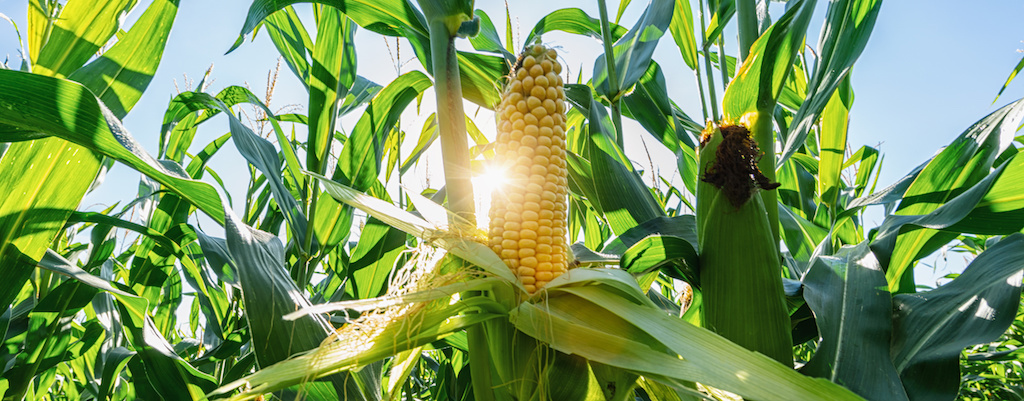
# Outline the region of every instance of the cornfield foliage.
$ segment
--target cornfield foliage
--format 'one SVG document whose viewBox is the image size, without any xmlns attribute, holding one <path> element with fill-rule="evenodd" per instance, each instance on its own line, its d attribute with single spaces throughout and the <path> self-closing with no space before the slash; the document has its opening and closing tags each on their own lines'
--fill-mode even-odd
<svg viewBox="0 0 1024 401">
<path fill-rule="evenodd" d="M 27 19 L 15 19 L 27 51 L 19 69 L 0 68 L 0 383 L 2 400 L 194 400 L 207 399 L 402 400 L 873 400 L 1024 399 L 1021 297 L 1024 254 L 1024 154 L 1020 154 L 1024 99 L 1012 101 L 983 117 L 890 187 L 876 187 L 883 159 L 878 147 L 851 148 L 846 131 L 855 96 L 849 73 L 868 44 L 882 0 L 791 0 L 771 14 L 765 1 L 676 0 L 620 1 L 614 19 L 602 0 L 599 15 L 554 6 L 519 43 L 513 40 L 513 15 L 489 15 L 469 1 L 383 0 L 252 1 L 244 20 L 235 49 L 256 32 L 265 32 L 309 96 L 297 113 L 278 113 L 238 81 L 214 94 L 200 89 L 178 93 L 166 106 L 157 149 L 144 149 L 122 123 L 152 82 L 177 15 L 179 0 L 68 0 L 29 0 Z M 475 220 L 473 177 L 489 171 L 509 146 L 476 126 L 499 102 L 525 51 L 539 56 L 544 34 L 555 31 L 597 39 L 604 49 L 581 71 L 543 80 L 558 113 L 560 160 L 549 175 L 565 182 L 563 216 L 572 268 L 547 282 L 525 287 Z M 404 39 L 420 63 L 389 82 L 375 83 L 357 73 L 356 31 Z M 137 197 L 93 213 L 80 204 L 115 162 L 144 174 Z M 924 258 L 950 249 L 971 256 L 965 270 L 934 289 L 917 286 L 913 273 Z M 644 137 L 676 156 L 673 175 L 661 177 L 625 156 L 626 138 Z M 396 185 L 432 146 L 443 151 L 444 182 L 420 193 Z M 230 142 L 249 164 L 246 197 L 231 199 L 223 182 L 236 177 L 208 166 Z M 697 81 L 701 110 L 683 110 L 668 94 L 666 83 L 682 76 Z M 683 62 L 666 60 L 689 74 L 671 73 L 652 56 L 657 45 L 676 47 Z M 413 109 L 430 116 L 422 128 L 402 124 L 403 114 Z M 270 138 L 239 114 L 241 106 L 257 110 Z M 866 225 L 865 208 L 882 205 L 886 211 L 880 226 Z M 196 140 L 200 127 L 224 131 L 208 144 Z M 620 21 L 625 7 L 644 9 L 636 21 Z M 298 3 L 312 3 L 313 18 L 299 18 Z M 418 110 L 425 96 L 435 96 L 437 110 Z M 1001 95 L 1024 65 L 1021 60 L 998 91 Z M 821 28 L 816 47 L 807 46 L 809 34 Z M 824 11 L 823 26 L 811 24 L 816 11 Z"/>
</svg>

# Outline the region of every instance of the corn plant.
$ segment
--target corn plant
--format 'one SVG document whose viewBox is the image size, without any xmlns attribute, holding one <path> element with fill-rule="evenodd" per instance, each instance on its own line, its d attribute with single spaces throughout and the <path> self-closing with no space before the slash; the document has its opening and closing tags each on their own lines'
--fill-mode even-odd
<svg viewBox="0 0 1024 401">
<path fill-rule="evenodd" d="M 617 24 L 630 1 L 621 2 L 614 22 L 602 0 L 596 18 L 577 8 L 556 9 L 541 19 L 520 44 L 512 40 L 512 17 L 506 10 L 504 39 L 489 15 L 471 1 L 329 0 L 315 2 L 310 26 L 288 2 L 253 0 L 234 50 L 253 32 L 264 32 L 309 94 L 304 113 L 280 113 L 243 86 L 182 92 L 168 103 L 155 156 L 139 146 L 121 122 L 151 80 L 174 18 L 178 2 L 155 0 L 126 32 L 113 38 L 134 2 L 32 1 L 26 33 L 29 50 L 22 71 L 0 70 L 0 140 L 12 143 L 0 157 L 0 185 L 9 196 L 0 201 L 0 272 L 11 284 L 0 287 L 3 300 L 0 394 L 6 399 L 450 399 L 455 400 L 928 399 L 1020 397 L 1017 346 L 1024 253 L 1024 165 L 1015 135 L 1024 117 L 1024 99 L 1011 102 L 966 128 L 954 141 L 889 188 L 875 188 L 882 157 L 876 148 L 848 149 L 847 121 L 855 96 L 849 77 L 881 11 L 881 0 L 789 1 L 781 14 L 768 14 L 765 2 L 651 0 L 631 27 Z M 357 74 L 356 29 L 405 39 L 420 65 L 381 85 Z M 118 161 L 145 174 L 138 198 L 100 212 L 79 211 L 79 203 L 104 167 Z M 702 118 L 696 121 L 668 97 L 664 64 L 679 60 L 653 60 L 654 49 L 669 35 L 698 84 Z M 973 255 L 965 271 L 937 288 L 918 288 L 912 274 L 920 260 L 951 244 Z M 555 31 L 594 38 L 603 44 L 589 75 L 568 76 L 550 39 Z M 418 193 L 393 186 L 436 140 L 443 154 L 444 186 Z M 632 138 L 648 135 L 676 156 L 677 176 L 658 177 L 624 156 Z M 237 203 L 226 192 L 222 176 L 207 165 L 230 140 L 247 162 L 248 191 Z M 437 104 L 413 150 L 405 150 L 403 112 L 432 88 Z M 486 165 L 505 172 L 505 183 L 491 195 L 474 191 L 472 177 Z M 465 113 L 464 100 L 493 113 L 498 131 L 489 140 Z M 805 46 L 812 16 L 818 7 L 827 8 L 816 50 Z M 218 119 L 227 119 L 229 131 L 206 144 L 193 142 Z M 864 225 L 864 209 L 883 204 L 888 212 L 879 228 Z M 473 200 L 490 195 L 489 225 L 478 227 Z M 242 122 L 240 107 L 251 107 L 270 132 Z M 738 31 L 737 54 L 727 55 L 725 26 Z M 358 112 L 356 125 L 338 130 L 340 118 Z M 633 132 L 623 119 L 636 121 L 643 131 Z M 456 50 L 465 39 L 475 51 Z"/>
</svg>

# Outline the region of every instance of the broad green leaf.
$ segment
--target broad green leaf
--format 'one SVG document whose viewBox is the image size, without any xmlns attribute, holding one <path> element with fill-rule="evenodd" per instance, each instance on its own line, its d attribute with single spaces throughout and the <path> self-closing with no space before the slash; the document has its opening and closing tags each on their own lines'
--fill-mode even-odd
<svg viewBox="0 0 1024 401">
<path fill-rule="evenodd" d="M 550 296 L 536 303 L 525 302 L 511 312 L 510 319 L 518 329 L 562 352 L 579 355 L 591 361 L 634 372 L 650 379 L 674 386 L 685 386 L 685 382 L 697 382 L 753 399 L 766 400 L 824 399 L 836 400 L 861 399 L 853 393 L 825 380 L 806 377 L 764 356 L 747 350 L 711 332 L 664 313 L 647 299 L 632 279 L 620 270 L 604 269 L 573 269 L 556 279 L 565 284 L 548 288 Z"/>
<path fill-rule="evenodd" d="M 152 3 L 128 32 L 98 58 L 70 74 L 68 78 L 78 82 L 91 90 L 112 112 L 118 118 L 123 119 L 137 102 L 155 74 L 177 12 L 179 0 L 159 0 Z"/>
<path fill-rule="evenodd" d="M 595 61 L 592 80 L 594 89 L 597 94 L 608 99 L 617 99 L 633 86 L 646 72 L 654 51 L 662 35 L 667 31 L 674 13 L 674 2 L 670 0 L 652 0 L 633 28 L 615 42 L 612 48 L 613 55 L 601 54 Z M 613 57 L 616 88 L 612 87 L 607 63 L 608 57 Z"/>
<path fill-rule="evenodd" d="M 429 78 L 420 71 L 411 71 L 398 77 L 378 93 L 354 127 L 340 155 L 337 168 L 340 176 L 335 175 L 344 184 L 364 192 L 375 184 L 379 175 L 384 158 L 384 146 L 394 126 L 409 103 L 431 85 Z"/>
<path fill-rule="evenodd" d="M 120 26 L 122 13 L 127 13 L 135 4 L 135 0 L 79 0 L 68 2 L 62 7 L 58 16 L 53 20 L 52 25 L 45 28 L 45 37 L 37 43 L 41 46 L 37 58 L 32 58 L 32 69 L 33 73 L 64 78 L 82 66 L 100 50 L 114 35 Z M 34 21 L 30 20 L 30 54 L 35 54 L 31 46 L 36 39 L 31 38 L 37 34 L 36 27 L 32 26 Z"/>
<path fill-rule="evenodd" d="M 813 312 L 822 339 L 811 359 L 800 371 L 810 376 L 826 378 L 867 398 L 891 400 L 906 400 L 907 396 L 890 358 L 889 347 L 892 334 L 892 298 L 886 289 L 884 274 L 880 265 L 870 252 L 867 241 L 855 247 L 844 247 L 832 256 L 820 255 L 811 260 L 809 269 L 802 279 L 804 299 Z"/>
<path fill-rule="evenodd" d="M 228 250 L 238 270 L 246 316 L 257 360 L 261 368 L 265 368 L 305 351 L 317 348 L 333 330 L 324 315 L 314 314 L 306 315 L 294 320 L 283 320 L 282 316 L 312 305 L 291 279 L 285 269 L 285 248 L 278 238 L 265 232 L 254 229 L 242 223 L 228 208 L 226 229 Z M 366 398 L 347 373 L 330 377 L 338 394 L 357 400 Z M 366 389 L 370 393 L 376 390 Z"/>
<path fill-rule="evenodd" d="M 676 0 L 673 15 L 669 28 L 676 44 L 679 49 L 684 61 L 691 70 L 698 68 L 697 45 L 694 36 L 695 31 L 691 7 L 689 0 Z"/>
<path fill-rule="evenodd" d="M 299 244 L 305 244 L 308 222 L 297 200 L 285 186 L 282 174 L 282 164 L 274 145 L 254 132 L 237 118 L 226 104 L 218 98 L 202 92 L 183 92 L 176 97 L 174 102 L 181 103 L 193 111 L 204 109 L 216 109 L 228 116 L 232 138 L 238 150 L 246 160 L 266 177 L 275 200 L 283 212 L 293 236 Z M 242 98 L 246 102 L 266 108 L 250 91 L 240 87 L 233 87 L 225 90 L 222 94 L 232 89 L 227 95 L 233 97 L 238 104 Z M 279 129 L 274 121 L 275 130 Z M 287 146 L 285 142 L 280 146 Z M 263 110 L 271 114 L 269 110 Z"/>
<path fill-rule="evenodd" d="M 841 174 L 847 146 L 847 129 L 850 109 L 854 99 L 849 77 L 843 81 L 842 86 L 836 91 L 822 113 L 822 120 L 819 144 L 820 148 L 820 156 L 818 176 L 818 194 L 822 202 L 826 203 L 831 209 L 835 209 L 835 204 L 838 199 L 839 193 L 845 186 L 842 181 Z"/>
<path fill-rule="evenodd" d="M 797 3 L 790 6 L 785 14 L 757 39 L 751 47 L 749 54 L 737 73 L 736 77 L 728 87 L 723 98 L 724 117 L 728 121 L 737 121 L 747 113 L 758 111 L 765 113 L 771 113 L 784 86 L 785 80 L 793 66 L 793 61 L 803 46 L 807 28 L 816 0 L 801 0 Z"/>
<path fill-rule="evenodd" d="M 778 206 L 780 220 L 782 239 L 793 258 L 799 261 L 806 261 L 810 259 L 815 249 L 828 235 L 828 230 L 818 226 L 812 222 L 798 215 L 794 214 L 790 208 L 780 203 Z"/>
<path fill-rule="evenodd" d="M 351 261 L 349 267 L 353 280 L 349 285 L 355 289 L 353 296 L 359 299 L 365 299 L 381 296 L 392 273 L 397 268 L 395 264 L 400 254 L 405 251 L 406 233 L 393 228 L 376 219 L 370 218 L 364 225 L 359 236 L 359 241 L 351 252 Z"/>
<path fill-rule="evenodd" d="M 526 37 L 523 43 L 530 44 L 534 42 L 536 38 L 545 33 L 558 30 L 569 33 L 588 36 L 598 40 L 602 40 L 602 35 L 600 26 L 600 21 L 591 17 L 584 11 L 578 8 L 566 8 L 554 11 L 546 15 L 537 22 L 534 27 Z M 616 24 L 610 24 L 611 35 L 613 39 L 617 40 L 627 33 L 627 29 Z"/>
<path fill-rule="evenodd" d="M 1017 233 L 1003 239 L 983 252 L 953 281 L 934 290 L 915 294 L 898 294 L 893 297 L 893 323 L 892 360 L 909 395 L 914 399 L 950 399 L 956 396 L 960 374 L 958 363 L 962 349 L 968 346 L 996 341 L 1014 320 L 1020 301 L 1022 272 L 1024 268 L 1024 235 Z"/>
<path fill-rule="evenodd" d="M 649 236 L 657 234 L 681 238 L 688 242 L 693 249 L 697 246 L 696 221 L 694 215 L 682 215 L 673 217 L 657 217 L 646 221 L 622 233 L 608 243 L 603 252 L 621 256 L 628 248 L 632 247 L 641 240 Z M 697 266 L 696 261 L 689 266 Z"/>
<path fill-rule="evenodd" d="M 718 39 L 725 27 L 736 13 L 735 1 L 717 1 L 718 6 L 715 10 L 705 30 L 704 35 L 703 49 L 709 49 Z"/>
<path fill-rule="evenodd" d="M 936 249 L 955 237 L 958 232 L 972 232 L 970 231 L 939 231 L 937 230 L 971 229 L 976 234 L 1009 234 L 1020 230 L 1024 225 L 1024 221 L 1019 216 L 1024 215 L 1018 195 L 1007 195 L 1018 188 L 1024 174 L 1024 153 L 997 168 L 989 175 L 969 189 L 941 206 L 924 215 L 889 215 L 879 229 L 872 242 L 871 248 L 884 267 L 888 261 L 889 269 L 886 273 L 890 289 L 902 288 L 901 277 L 909 271 L 907 267 L 902 268 L 891 262 L 898 255 L 904 257 L 908 256 L 897 252 L 907 252 L 898 248 L 900 240 L 906 238 L 930 238 L 938 236 L 942 241 L 930 241 L 921 243 L 917 249 L 930 250 Z M 1002 188 L 989 203 L 978 208 L 979 204 L 998 182 Z M 971 222 L 971 215 L 977 207 L 984 220 Z M 1014 218 L 1006 219 L 1006 215 L 992 214 L 993 210 L 1007 214 Z M 922 257 L 923 251 L 919 251 L 917 258 Z M 1002 208 L 1001 203 L 1013 209 Z"/>
<path fill-rule="evenodd" d="M 303 3 L 314 3 L 332 6 L 348 16 L 360 26 L 377 33 L 388 36 L 403 36 L 409 39 L 418 55 L 430 47 L 427 45 L 429 36 L 424 16 L 407 1 L 403 0 L 319 0 L 315 1 L 305 0 L 254 0 L 250 6 L 238 39 L 231 50 L 241 45 L 245 35 L 251 32 L 266 18 L 277 11 L 294 4 Z M 426 65 L 430 65 L 429 61 L 420 60 Z"/>
<path fill-rule="evenodd" d="M 124 332 L 145 369 L 137 374 L 148 377 L 148 381 L 165 397 L 172 399 L 191 400 L 204 399 L 204 394 L 214 389 L 215 383 L 214 378 L 197 370 L 174 352 L 171 346 L 157 328 L 148 314 L 149 304 L 145 299 L 118 288 L 115 284 L 90 274 L 50 250 L 39 263 L 40 267 L 74 278 L 77 282 L 89 287 L 95 292 L 99 290 L 111 295 L 117 302 L 121 317 L 121 323 L 125 328 Z"/>
<path fill-rule="evenodd" d="M 354 45 L 356 26 L 351 20 L 334 7 L 323 7 L 318 14 L 317 40 L 313 51 L 309 82 L 309 134 L 307 142 L 306 168 L 312 171 L 324 173 L 326 168 L 328 151 L 332 142 L 336 124 L 338 99 L 346 97 L 355 80 L 356 74 L 356 54 Z"/>
<path fill-rule="evenodd" d="M 266 17 L 264 21 L 264 26 L 272 41 L 286 63 L 304 86 L 309 89 L 308 81 L 310 72 L 309 58 L 314 45 L 293 7 L 288 6 Z"/>
<path fill-rule="evenodd" d="M 0 81 L 10 86 L 0 92 L 0 123 L 19 129 L 45 133 L 59 137 L 29 142 L 20 142 L 11 147 L 0 162 L 0 172 L 4 178 L 0 186 L 7 193 L 36 194 L 32 196 L 6 197 L 0 206 L 0 213 L 8 220 L 0 224 L 11 237 L 0 241 L 0 255 L 5 258 L 18 256 L 11 251 L 16 248 L 31 258 L 40 258 L 71 210 L 75 207 L 91 184 L 99 167 L 99 160 L 91 151 L 96 151 L 125 163 L 152 177 L 206 211 L 216 220 L 222 219 L 220 200 L 215 190 L 207 184 L 191 180 L 180 171 L 171 171 L 148 155 L 130 136 L 115 116 L 85 88 L 74 82 L 3 69 L 0 73 Z M 17 282 L 23 282 L 29 271 L 26 265 L 16 263 L 12 260 L 2 264 L 5 276 Z M 18 286 L 9 286 L 7 291 L 0 293 L 0 302 L 9 303 Z M 31 214 L 33 206 L 62 212 Z M 59 139 L 73 142 L 79 146 L 70 144 Z M 32 231 L 21 231 L 30 226 Z"/>
<path fill-rule="evenodd" d="M 996 98 L 994 99 L 993 103 L 998 100 L 999 96 L 1004 92 L 1007 87 L 1021 70 L 1024 70 L 1024 57 L 1022 57 L 1021 61 L 1017 64 L 1015 68 L 1012 70 L 1007 79 L 997 94 Z"/>
<path fill-rule="evenodd" d="M 697 270 L 699 262 L 697 253 L 692 243 L 679 237 L 660 235 L 651 235 L 638 242 L 628 249 L 622 256 L 620 263 L 621 268 L 635 275 L 647 273 L 654 269 L 660 269 L 671 277 L 697 285 L 699 280 Z"/>
<path fill-rule="evenodd" d="M 502 54 L 508 64 L 514 64 L 516 60 L 516 55 L 509 50 L 505 49 L 494 25 L 491 19 L 483 10 L 477 9 L 474 14 L 480 18 L 481 29 L 479 34 L 469 39 L 474 49 L 485 52 Z"/>
<path fill-rule="evenodd" d="M 827 14 L 818 42 L 817 61 L 808 86 L 808 95 L 794 117 L 780 157 L 776 163 L 780 166 L 803 145 L 808 134 L 831 98 L 834 92 L 848 74 L 854 63 L 863 51 L 872 32 L 881 7 L 882 0 L 842 0 L 830 2 Z"/>
<path fill-rule="evenodd" d="M 966 191 L 989 174 L 994 159 L 1005 149 L 1011 145 L 1015 131 L 1024 117 L 1024 98 L 1002 108 L 980 120 L 968 129 L 930 161 L 906 191 L 895 214 L 906 216 L 927 214 Z M 891 261 L 888 257 L 879 257 L 886 267 L 891 289 L 895 292 L 907 292 L 913 289 L 898 285 L 905 271 L 912 268 L 914 261 L 932 252 L 951 239 L 950 234 L 941 234 L 931 230 L 918 230 L 901 236 L 896 242 L 892 251 Z M 976 204 L 970 204 L 965 212 L 973 208 Z"/>
<path fill-rule="evenodd" d="M 615 142 L 616 132 L 604 106 L 590 98 L 588 146 L 597 199 L 590 199 L 591 203 L 597 203 L 614 231 L 620 234 L 637 225 L 653 218 L 664 216 L 664 211 L 653 197 L 649 190 Z"/>
<path fill-rule="evenodd" d="M 678 167 L 685 186 L 691 193 L 695 190 L 697 173 L 695 145 L 687 132 L 683 131 L 680 119 L 685 119 L 688 125 L 697 125 L 689 117 L 676 110 L 668 97 L 664 75 L 659 65 L 652 60 L 646 73 L 637 83 L 631 94 L 622 97 L 622 104 L 626 115 L 636 120 L 651 134 L 661 141 L 663 145 L 675 154 Z"/>
</svg>

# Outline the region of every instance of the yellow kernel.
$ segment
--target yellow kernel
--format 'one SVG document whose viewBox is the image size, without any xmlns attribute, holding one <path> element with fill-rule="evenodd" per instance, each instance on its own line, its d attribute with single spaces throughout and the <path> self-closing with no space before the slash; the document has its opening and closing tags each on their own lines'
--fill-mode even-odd
<svg viewBox="0 0 1024 401">
<path fill-rule="evenodd" d="M 548 137 L 554 137 L 555 132 L 553 128 L 551 127 L 540 127 L 538 131 L 539 131 L 539 135 L 537 136 Z"/>
<path fill-rule="evenodd" d="M 542 193 L 543 189 L 542 185 L 536 183 L 530 182 L 532 183 L 527 184 L 526 188 L 527 194 L 536 193 Z"/>
<path fill-rule="evenodd" d="M 539 98 L 531 96 L 526 99 L 526 106 L 531 110 L 537 107 L 539 107 L 543 105 L 543 103 L 544 99 Z"/>
<path fill-rule="evenodd" d="M 525 136 L 521 138 L 521 145 L 524 146 L 533 147 L 537 147 L 538 141 L 536 136 Z"/>
<path fill-rule="evenodd" d="M 553 237 L 549 235 L 543 235 L 543 232 L 542 235 L 538 237 L 537 242 L 540 244 L 545 244 L 550 246 L 553 242 Z M 551 231 L 551 228 L 547 227 L 544 228 L 548 228 L 548 231 Z"/>
<path fill-rule="evenodd" d="M 547 243 L 550 244 L 552 232 L 552 228 L 550 227 L 542 227 L 537 231 L 536 235 L 537 235 L 548 238 Z M 545 242 L 540 242 L 543 243 Z"/>
<path fill-rule="evenodd" d="M 522 85 L 524 93 L 530 93 L 530 92 L 534 86 L 534 81 L 533 77 L 532 77 L 527 74 L 527 76 L 523 77 L 522 80 Z M 525 70 L 520 70 L 521 72 L 525 72 Z"/>
<path fill-rule="evenodd" d="M 547 156 L 549 157 L 553 155 L 557 156 L 557 152 L 549 146 L 546 146 L 542 147 L 536 147 L 533 152 L 537 155 L 543 156 Z M 561 150 L 559 149 L 555 148 L 559 151 Z"/>
<path fill-rule="evenodd" d="M 544 219 L 553 220 L 555 217 L 555 212 L 551 210 L 540 210 L 538 214 L 540 218 L 540 219 Z"/>
<path fill-rule="evenodd" d="M 533 163 L 535 164 L 544 165 L 548 165 L 552 161 L 546 156 L 541 155 L 537 155 L 533 157 Z"/>
<path fill-rule="evenodd" d="M 538 254 L 543 254 L 550 255 L 553 251 L 553 250 L 550 244 L 536 244 L 535 248 Z"/>
<path fill-rule="evenodd" d="M 537 221 L 525 221 L 521 223 L 523 230 L 527 230 L 536 231 L 540 228 L 540 226 Z M 557 230 L 552 230 L 555 231 Z"/>
<path fill-rule="evenodd" d="M 518 251 L 514 249 L 502 249 L 501 252 L 500 257 L 504 259 L 516 258 L 518 255 Z"/>
<path fill-rule="evenodd" d="M 548 169 L 546 166 L 537 165 L 533 165 L 530 171 L 531 175 L 541 175 L 545 174 Z"/>
<path fill-rule="evenodd" d="M 523 81 L 524 79 L 529 77 L 529 72 L 523 69 L 521 69 L 516 72 L 516 79 L 519 81 Z"/>
<path fill-rule="evenodd" d="M 517 111 L 518 111 L 524 114 L 524 115 L 529 112 L 532 108 L 528 106 L 528 102 L 525 100 L 521 100 L 516 103 Z"/>
<path fill-rule="evenodd" d="M 553 64 L 551 60 L 546 59 L 542 61 L 541 60 L 540 64 L 543 69 L 545 73 L 551 72 L 553 68 Z"/>
<path fill-rule="evenodd" d="M 524 129 L 526 125 L 523 114 L 516 111 L 511 118 L 513 130 L 520 130 L 520 131 Z"/>
<path fill-rule="evenodd" d="M 542 199 L 540 195 L 540 191 L 536 192 L 532 191 L 527 193 L 524 196 L 524 201 L 527 202 L 537 202 L 539 203 Z"/>
<path fill-rule="evenodd" d="M 550 59 L 555 59 L 557 58 L 557 54 L 556 50 L 552 49 L 548 49 L 547 52 L 547 57 Z"/>
<path fill-rule="evenodd" d="M 532 67 L 537 64 L 537 61 L 535 57 L 529 55 L 525 57 L 524 58 L 522 64 L 522 68 L 528 69 Z"/>
<path fill-rule="evenodd" d="M 536 253 L 535 249 L 529 248 L 520 248 L 518 251 L 518 255 L 520 259 L 530 257 L 534 257 Z"/>
<path fill-rule="evenodd" d="M 565 257 L 564 254 L 560 253 L 553 253 L 552 256 L 552 263 L 555 264 L 564 262 Z"/>
<path fill-rule="evenodd" d="M 538 145 L 541 146 L 549 147 L 553 145 L 551 137 L 542 136 L 538 136 Z"/>
<path fill-rule="evenodd" d="M 551 115 L 546 115 L 546 116 L 541 119 L 540 119 L 539 123 L 541 127 L 551 127 L 553 130 L 555 126 L 556 128 L 555 119 L 553 119 Z M 526 115 L 524 115 L 524 120 L 526 117 Z M 557 135 L 557 130 L 555 132 Z"/>
<path fill-rule="evenodd" d="M 533 221 L 538 221 L 540 217 L 538 212 L 533 211 L 523 211 L 522 214 L 522 219 L 524 222 Z"/>
<path fill-rule="evenodd" d="M 534 116 L 539 120 L 544 118 L 549 115 L 548 114 L 546 110 L 542 105 L 531 110 L 531 114 Z"/>
<path fill-rule="evenodd" d="M 540 251 L 538 247 L 538 252 L 536 256 L 540 264 L 541 263 L 550 262 L 552 257 L 550 252 L 545 253 Z M 540 246 L 544 244 L 539 245 Z"/>
<path fill-rule="evenodd" d="M 542 67 L 538 65 L 535 65 L 529 68 L 529 72 L 530 76 L 536 79 L 538 77 L 543 77 L 544 75 L 544 71 Z"/>
<path fill-rule="evenodd" d="M 524 130 L 522 131 L 524 135 L 535 136 L 539 136 L 539 131 L 538 127 L 534 125 L 529 125 L 531 126 L 526 126 Z"/>
<path fill-rule="evenodd" d="M 549 79 L 543 74 L 538 75 L 534 80 L 536 86 L 535 87 L 547 88 L 549 84 Z M 545 92 L 546 94 L 546 88 L 545 90 L 544 88 Z"/>
<path fill-rule="evenodd" d="M 525 130 L 511 130 L 509 134 L 509 140 L 519 141 L 524 136 Z"/>
<path fill-rule="evenodd" d="M 517 223 L 521 221 L 521 217 L 518 213 L 510 212 L 506 212 L 504 216 L 504 217 L 506 221 L 506 230 L 508 222 L 517 222 Z"/>
<path fill-rule="evenodd" d="M 538 262 L 536 258 L 537 257 L 529 256 L 528 257 L 524 257 L 520 259 L 520 266 L 529 267 L 534 269 L 538 266 Z"/>
<path fill-rule="evenodd" d="M 554 114 L 560 111 L 557 110 L 556 102 L 550 98 L 543 101 L 543 106 L 544 108 L 547 112 L 547 114 Z"/>
<path fill-rule="evenodd" d="M 523 116 L 522 122 L 526 125 L 538 125 L 539 121 L 537 117 L 531 113 L 528 113 Z M 550 117 L 546 117 L 544 118 L 548 118 Z"/>
<path fill-rule="evenodd" d="M 527 284 L 526 282 L 523 283 L 524 288 L 527 292 L 531 294 L 537 291 L 537 287 L 533 284 L 533 279 L 531 276 L 530 280 L 531 284 Z"/>
<path fill-rule="evenodd" d="M 521 240 L 527 239 L 536 241 L 538 237 L 536 231 L 528 230 L 523 230 L 518 232 Z"/>
<path fill-rule="evenodd" d="M 518 231 L 506 231 L 504 232 L 503 232 L 501 237 L 494 237 L 497 238 L 501 238 L 502 242 L 505 240 L 510 240 L 517 241 L 520 239 L 520 235 Z"/>
<path fill-rule="evenodd" d="M 532 157 L 536 153 L 535 152 L 534 148 L 528 147 L 519 147 L 518 150 L 518 154 L 521 156 L 528 157 Z"/>
<path fill-rule="evenodd" d="M 518 271 L 519 276 L 524 277 L 529 277 L 532 279 L 535 274 L 536 274 L 536 269 L 527 267 L 521 266 L 517 269 Z"/>
<path fill-rule="evenodd" d="M 547 87 L 536 85 L 531 88 L 529 94 L 530 92 L 531 97 L 535 97 L 540 99 L 544 99 L 546 97 L 547 91 L 546 92 L 546 88 Z"/>
<path fill-rule="evenodd" d="M 554 278 L 553 273 L 550 271 L 538 271 L 535 277 L 536 278 L 538 282 L 548 282 Z"/>
<path fill-rule="evenodd" d="M 561 98 L 557 89 L 553 86 L 548 86 L 546 92 L 547 92 L 545 98 L 553 101 L 557 99 L 561 99 Z"/>
<path fill-rule="evenodd" d="M 538 246 L 537 242 L 534 240 L 526 239 L 522 239 L 518 242 L 520 250 L 521 249 L 531 249 L 535 251 L 536 251 L 536 247 Z"/>
<path fill-rule="evenodd" d="M 539 262 L 536 271 L 541 272 L 551 272 L 553 269 L 553 264 L 549 262 Z"/>
<path fill-rule="evenodd" d="M 557 74 L 560 74 L 562 70 L 562 67 L 560 63 L 555 62 L 552 67 L 552 71 Z"/>
<path fill-rule="evenodd" d="M 552 114 L 564 114 L 565 112 L 565 107 L 563 102 L 559 101 L 560 102 L 556 102 L 555 109 L 555 113 Z"/>
<path fill-rule="evenodd" d="M 507 222 L 503 223 L 503 226 L 505 230 L 510 231 L 516 231 L 520 230 L 521 226 L 521 224 L 517 221 L 513 222 Z"/>
<path fill-rule="evenodd" d="M 554 202 L 557 198 L 557 195 L 552 192 L 549 192 L 545 191 L 541 193 L 542 200 L 550 201 Z"/>
<path fill-rule="evenodd" d="M 501 243 L 502 248 L 505 249 L 516 249 L 517 247 L 518 241 L 510 239 L 503 239 Z"/>
</svg>

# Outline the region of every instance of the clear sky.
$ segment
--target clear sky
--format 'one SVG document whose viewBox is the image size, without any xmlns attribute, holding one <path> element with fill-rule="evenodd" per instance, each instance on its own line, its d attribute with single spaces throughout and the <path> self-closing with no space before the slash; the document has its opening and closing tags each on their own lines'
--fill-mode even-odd
<svg viewBox="0 0 1024 401">
<path fill-rule="evenodd" d="M 1015 81 L 995 104 L 991 102 L 1022 54 L 1017 50 L 1024 48 L 1024 2 L 1005 0 L 911 2 L 886 0 L 869 44 L 853 70 L 854 100 L 849 131 L 850 148 L 879 145 L 885 157 L 879 188 L 887 186 L 921 163 L 977 120 L 1006 103 L 1024 96 L 1024 82 Z M 231 85 L 248 85 L 259 96 L 265 92 L 268 72 L 273 70 L 279 56 L 267 36 L 262 33 L 229 55 L 224 54 L 237 37 L 250 2 L 245 0 L 185 1 L 181 5 L 161 66 L 145 95 L 124 122 L 129 130 L 150 152 L 155 154 L 162 116 L 170 99 L 191 80 L 198 82 L 207 68 L 214 65 L 210 93 Z M 684 64 L 672 38 L 664 37 L 653 57 L 665 68 L 670 97 L 690 115 L 699 119 L 701 112 L 693 74 Z M 361 29 L 357 34 L 358 74 L 384 85 L 396 77 L 395 40 Z M 654 165 L 657 172 L 666 177 L 677 176 L 671 155 L 637 125 L 626 123 L 627 153 L 642 169 Z M 509 1 L 516 44 L 543 15 L 562 7 L 578 7 L 597 17 L 597 2 Z M 590 38 L 551 32 L 543 40 L 559 49 L 574 76 L 581 66 L 586 80 L 602 47 Z M 137 191 L 138 173 L 117 165 L 98 192 L 87 196 L 81 208 L 96 211 L 116 201 L 129 202 Z M 246 176 L 245 160 L 229 145 L 217 155 L 211 166 L 226 179 L 235 201 L 244 198 Z M 308 95 L 289 69 L 282 64 L 271 107 L 275 110 L 291 105 L 291 112 L 305 113 Z M 439 187 L 440 158 L 436 152 L 406 177 L 405 184 L 415 189 L 424 186 L 429 176 L 433 187 Z M 0 61 L 6 57 L 15 69 L 19 64 L 17 37 L 11 24 L 0 20 Z M 433 92 L 427 92 L 419 115 L 412 106 L 402 120 L 408 136 L 414 140 L 433 107 Z M 192 148 L 196 150 L 229 129 L 223 116 L 202 126 Z M 24 35 L 27 0 L 0 0 L 0 12 L 14 20 Z M 505 1 L 477 0 L 476 7 L 488 12 L 504 36 Z M 816 15 L 809 28 L 808 44 L 815 47 L 828 1 L 818 1 Z M 399 41 L 400 70 L 423 69 L 405 42 Z M 466 107 L 485 133 L 493 137 L 493 119 L 488 111 Z M 633 0 L 620 23 L 631 26 L 647 3 Z M 727 53 L 735 56 L 735 31 L 727 31 Z M 297 8 L 312 31 L 310 6 L 300 4 Z M 352 128 L 360 113 L 353 113 L 342 120 L 341 130 Z M 132 23 L 150 2 L 143 0 L 127 21 Z M 783 3 L 771 3 L 772 15 L 782 15 Z M 919 281 L 933 281 L 931 274 L 922 275 L 927 268 L 918 268 Z M 869 227 L 882 223 L 878 213 L 866 221 Z M 609 13 L 615 14 L 619 3 L 608 0 Z M 961 256 L 950 255 L 950 266 L 963 266 L 954 260 Z M 651 155 L 649 159 L 639 138 L 643 138 Z"/>
</svg>

